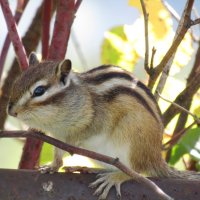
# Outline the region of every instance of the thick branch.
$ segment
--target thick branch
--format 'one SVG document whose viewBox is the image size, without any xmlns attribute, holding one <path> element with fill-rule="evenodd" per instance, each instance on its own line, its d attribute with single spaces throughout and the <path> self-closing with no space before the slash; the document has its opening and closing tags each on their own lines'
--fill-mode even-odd
<svg viewBox="0 0 200 200">
<path fill-rule="evenodd" d="M 93 195 L 93 190 L 87 187 L 90 183 L 96 180 L 97 173 L 96 171 L 91 174 L 78 173 L 62 173 L 46 174 L 42 174 L 37 171 L 27 170 L 20 170 L 0 169 L 0 177 L 1 199 L 4 200 L 60 200 L 97 200 L 98 198 Z M 199 190 L 200 181 L 196 181 L 188 180 L 184 181 L 180 179 L 170 178 L 152 178 L 151 180 L 157 184 L 165 191 L 169 194 L 173 196 L 175 200 L 196 200 L 200 199 L 200 195 Z M 121 200 L 160 200 L 155 193 L 134 181 L 129 180 L 121 186 Z M 107 200 L 120 200 L 116 197 L 116 193 L 114 187 L 110 190 Z M 102 171 L 97 171 L 100 173 Z"/>
<path fill-rule="evenodd" d="M 45 59 L 46 59 L 48 55 L 49 45 L 49 40 L 50 28 L 51 14 L 52 4 L 52 0 L 44 0 L 43 4 L 43 8 L 42 25 L 42 58 Z"/>
<path fill-rule="evenodd" d="M 94 152 L 84 149 L 72 146 L 63 142 L 38 132 L 32 131 L 26 132 L 28 131 L 1 131 L 0 133 L 0 137 L 27 137 L 36 138 L 46 142 L 55 146 L 61 149 L 69 152 L 73 154 L 77 154 L 81 155 L 107 163 L 116 167 L 125 173 L 130 176 L 135 180 L 146 185 L 147 187 L 151 188 L 154 192 L 158 194 L 161 199 L 165 200 L 171 200 L 173 199 L 166 194 L 154 183 L 148 179 L 139 174 L 134 171 L 127 168 L 124 164 L 120 162 L 118 158 L 114 158 L 107 156 Z"/>
<path fill-rule="evenodd" d="M 53 36 L 49 52 L 48 58 L 52 60 L 60 60 L 64 58 L 67 49 L 69 37 L 71 29 L 72 24 L 74 19 L 75 13 L 77 10 L 81 2 L 82 1 L 77 1 L 79 2 L 78 6 L 77 4 L 75 4 L 74 0 L 59 0 L 58 3 L 57 13 L 55 22 Z"/>
<path fill-rule="evenodd" d="M 20 38 L 17 30 L 16 23 L 12 15 L 12 13 L 10 9 L 9 4 L 7 0 L 2 0 L 0 1 L 2 9 L 6 22 L 10 38 L 13 44 L 15 51 L 16 55 L 17 55 L 20 66 L 23 70 L 27 68 L 28 66 L 28 62 L 25 50 L 22 44 L 21 38 Z"/>
</svg>

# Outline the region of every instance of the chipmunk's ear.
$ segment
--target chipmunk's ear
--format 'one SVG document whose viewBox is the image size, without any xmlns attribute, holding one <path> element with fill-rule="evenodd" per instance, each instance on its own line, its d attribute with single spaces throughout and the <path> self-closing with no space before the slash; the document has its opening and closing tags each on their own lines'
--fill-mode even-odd
<svg viewBox="0 0 200 200">
<path fill-rule="evenodd" d="M 56 74 L 59 78 L 62 83 L 65 84 L 66 80 L 65 82 L 65 79 L 68 75 L 71 70 L 72 64 L 70 60 L 68 59 L 64 59 L 66 60 L 61 61 L 56 68 Z"/>
<path fill-rule="evenodd" d="M 35 66 L 35 65 L 39 64 L 39 61 L 35 52 L 31 52 L 29 56 L 29 66 Z"/>
</svg>

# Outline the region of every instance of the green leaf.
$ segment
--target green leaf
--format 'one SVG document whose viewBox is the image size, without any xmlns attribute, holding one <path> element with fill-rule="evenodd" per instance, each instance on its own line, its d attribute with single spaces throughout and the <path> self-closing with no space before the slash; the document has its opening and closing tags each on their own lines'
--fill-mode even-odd
<svg viewBox="0 0 200 200">
<path fill-rule="evenodd" d="M 118 26 L 113 28 L 105 33 L 105 38 L 102 44 L 102 46 L 101 59 L 104 64 L 110 64 L 119 66 L 127 70 L 132 71 L 133 71 L 134 66 L 138 60 L 139 57 L 134 48 L 133 44 L 129 42 L 125 34 L 124 30 L 124 26 Z"/>
<path fill-rule="evenodd" d="M 40 165 L 44 165 L 52 161 L 53 159 L 53 146 L 47 143 L 44 143 L 42 149 L 42 151 L 40 157 Z"/>
<path fill-rule="evenodd" d="M 190 129 L 173 148 L 171 153 L 171 157 L 169 163 L 169 164 L 174 165 L 184 154 L 188 154 L 192 156 L 195 160 L 200 161 L 200 128 L 193 128 L 195 129 Z"/>
</svg>

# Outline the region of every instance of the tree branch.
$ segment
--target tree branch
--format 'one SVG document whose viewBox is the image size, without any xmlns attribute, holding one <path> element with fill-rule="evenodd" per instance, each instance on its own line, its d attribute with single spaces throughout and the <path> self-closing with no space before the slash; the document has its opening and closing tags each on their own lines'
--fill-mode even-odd
<svg viewBox="0 0 200 200">
<path fill-rule="evenodd" d="M 16 77 L 20 74 L 20 70 L 19 65 L 16 58 L 11 64 L 10 69 L 8 72 L 8 74 L 4 81 L 1 89 L 0 100 L 0 130 L 2 130 L 4 129 L 4 125 L 7 115 L 6 109 L 11 90 L 12 85 Z M 30 26 L 22 39 L 22 43 L 23 43 L 27 53 L 28 54 L 36 48 L 39 42 L 39 41 L 41 34 L 40 27 L 41 29 L 41 21 L 42 11 L 41 6 L 36 13 L 34 17 Z"/>
<path fill-rule="evenodd" d="M 159 96 L 159 94 L 161 94 L 163 90 L 167 80 L 169 73 L 170 70 L 175 56 L 176 51 L 174 51 L 174 52 L 171 56 L 171 57 L 167 63 L 165 67 L 164 65 L 163 71 L 162 73 L 156 89 L 155 98 L 158 102 Z M 185 8 L 183 13 L 182 14 L 181 19 L 179 21 L 178 27 L 175 34 L 174 39 L 175 40 L 177 36 L 178 36 L 181 30 L 181 27 L 184 26 L 185 14 L 186 16 L 187 9 Z M 187 7 L 187 3 L 186 6 L 184 7 Z"/>
<path fill-rule="evenodd" d="M 1 78 L 5 62 L 8 51 L 10 44 L 11 40 L 10 42 L 9 34 L 7 34 L 6 39 L 5 39 L 3 47 L 1 51 L 0 58 L 0 81 L 1 79 Z M 18 23 L 19 22 L 22 15 L 23 11 L 24 10 L 26 6 L 29 1 L 30 0 L 23 1 L 25 0 L 18 0 L 16 12 L 14 17 L 17 25 Z"/>
<path fill-rule="evenodd" d="M 46 59 L 48 55 L 49 45 L 49 38 L 50 30 L 51 14 L 52 4 L 52 0 L 44 0 L 43 4 L 43 8 L 42 25 L 42 58 L 45 59 Z"/>
<path fill-rule="evenodd" d="M 152 50 L 152 54 L 150 64 L 150 71 L 152 71 L 154 67 L 154 59 L 156 51 L 155 47 L 153 47 Z"/>
<path fill-rule="evenodd" d="M 194 121 L 194 122 L 189 125 L 189 126 L 183 129 L 177 133 L 173 135 L 172 139 L 167 142 L 164 144 L 163 145 L 163 150 L 170 150 L 181 138 L 184 134 L 196 124 L 196 121 Z"/>
<path fill-rule="evenodd" d="M 82 0 L 77 0 L 75 4 L 75 13 L 76 13 L 80 6 L 82 2 Z"/>
<path fill-rule="evenodd" d="M 199 74 L 196 74 L 191 82 L 186 87 L 176 98 L 174 102 L 175 103 L 185 108 L 188 100 L 189 102 L 191 97 L 192 98 L 195 93 L 196 93 L 200 86 L 200 83 Z M 164 126 L 166 126 L 176 114 L 180 112 L 179 108 L 174 106 L 175 105 L 171 105 L 163 114 L 163 120 Z"/>
<path fill-rule="evenodd" d="M 15 51 L 16 54 L 19 62 L 22 69 L 23 70 L 27 68 L 28 66 L 28 62 L 25 50 L 22 44 L 21 38 L 20 38 L 17 30 L 16 23 L 12 15 L 12 13 L 10 9 L 9 4 L 7 0 L 1 0 L 0 2 L 1 6 L 6 22 L 10 38 L 13 44 Z"/>
<path fill-rule="evenodd" d="M 35 131 L 28 131 L 30 132 L 24 131 L 1 131 L 0 134 L 0 138 L 5 137 L 3 138 L 14 137 L 29 137 L 39 139 L 55 146 L 61 149 L 69 152 L 73 154 L 77 154 L 85 156 L 94 159 L 107 163 L 116 167 L 125 173 L 130 176 L 135 180 L 140 183 L 142 183 L 151 189 L 156 193 L 157 193 L 160 198 L 164 200 L 171 200 L 173 199 L 166 194 L 154 183 L 150 180 L 146 178 L 134 171 L 127 168 L 124 164 L 120 162 L 118 158 L 114 158 L 107 156 L 94 152 L 84 149 L 72 146 L 63 142 Z"/>
<path fill-rule="evenodd" d="M 190 25 L 191 26 L 195 25 L 200 24 L 200 18 L 193 20 L 191 20 Z"/>
<path fill-rule="evenodd" d="M 143 0 L 140 0 L 140 2 L 141 4 L 144 17 L 144 22 L 145 38 L 145 61 L 144 66 L 147 73 L 150 74 L 151 72 L 149 66 L 149 43 L 148 28 L 148 14 L 147 14 L 145 5 Z"/>
<path fill-rule="evenodd" d="M 190 17 L 192 8 L 194 1 L 195 0 L 188 0 L 187 2 L 183 14 L 184 12 L 184 16 L 182 26 L 180 29 L 180 30 L 173 42 L 171 46 L 163 58 L 159 65 L 156 68 L 155 67 L 148 85 L 152 89 L 158 77 L 165 67 L 173 55 L 176 51 L 178 47 L 185 35 L 187 31 L 191 26 L 191 21 Z"/>
<path fill-rule="evenodd" d="M 156 92 L 160 98 L 169 103 L 170 103 L 182 111 L 192 116 L 193 118 L 196 122 L 196 123 L 200 124 L 200 120 L 196 115 L 192 113 L 188 110 L 181 106 L 177 104 L 176 103 L 169 100 L 160 95 L 160 94 L 157 90 Z"/>
<path fill-rule="evenodd" d="M 75 4 L 74 0 L 59 0 L 58 3 L 57 13 L 55 22 L 53 36 L 49 51 L 48 59 L 55 60 L 60 60 L 64 58 L 67 49 L 69 37 L 71 29 L 72 24 L 74 20 L 75 14 L 81 2 L 82 1 L 77 1 L 77 4 Z"/>
<path fill-rule="evenodd" d="M 162 0 L 162 2 L 165 7 L 170 13 L 175 20 L 179 22 L 180 18 L 180 16 L 178 14 L 173 8 L 166 0 Z M 189 30 L 189 31 L 194 42 L 198 42 L 199 40 L 199 38 L 194 34 L 192 29 Z M 199 18 L 199 16 L 196 9 L 193 7 L 193 10 L 196 18 Z"/>
</svg>

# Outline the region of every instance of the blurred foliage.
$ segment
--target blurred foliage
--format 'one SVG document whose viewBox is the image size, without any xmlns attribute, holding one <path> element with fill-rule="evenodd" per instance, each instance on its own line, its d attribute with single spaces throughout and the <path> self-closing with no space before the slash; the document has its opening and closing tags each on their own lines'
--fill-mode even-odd
<svg viewBox="0 0 200 200">
<path fill-rule="evenodd" d="M 51 162 L 53 159 L 53 146 L 47 143 L 44 143 L 42 149 L 40 157 L 40 166 L 44 165 Z"/>
<path fill-rule="evenodd" d="M 135 45 L 132 44 L 128 39 L 125 33 L 124 26 L 119 26 L 113 28 L 109 31 L 105 33 L 105 39 L 102 45 L 102 55 L 101 55 L 103 64 L 104 63 L 111 63 L 118 66 L 122 66 L 124 69 L 132 71 L 134 67 L 134 65 L 138 62 L 139 56 L 136 50 L 135 49 Z"/>
<path fill-rule="evenodd" d="M 188 154 L 194 159 L 200 163 L 200 128 L 193 128 L 195 129 L 190 129 L 180 140 L 176 145 L 172 148 L 171 157 L 169 161 L 169 162 L 171 165 L 175 165 L 179 160 L 180 159 L 181 159 L 183 155 Z"/>
<path fill-rule="evenodd" d="M 129 0 L 129 4 L 140 11 L 140 17 L 131 25 L 125 25 L 114 27 L 109 30 L 105 33 L 105 38 L 102 45 L 102 51 L 101 58 L 103 63 L 110 63 L 121 66 L 126 69 L 132 71 L 135 65 L 139 60 L 140 58 L 144 58 L 145 53 L 144 24 L 143 14 L 141 8 L 140 0 Z M 175 33 L 173 29 L 173 22 L 170 13 L 165 8 L 160 0 L 150 1 L 145 0 L 146 9 L 149 14 L 149 48 L 150 50 L 149 55 L 151 58 L 151 50 L 154 46 L 157 50 L 154 60 L 155 65 L 159 64 L 161 60 L 170 46 L 173 40 Z M 193 51 L 192 43 L 192 39 L 190 33 L 187 33 L 180 45 L 176 54 L 171 72 L 173 74 L 179 72 L 181 67 L 185 66 L 190 61 Z"/>
</svg>

